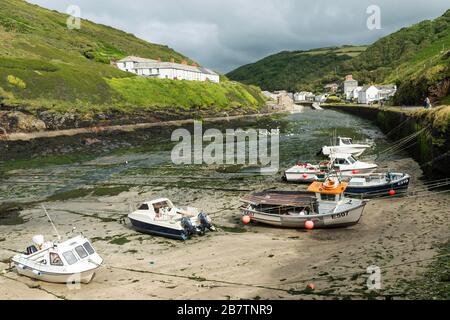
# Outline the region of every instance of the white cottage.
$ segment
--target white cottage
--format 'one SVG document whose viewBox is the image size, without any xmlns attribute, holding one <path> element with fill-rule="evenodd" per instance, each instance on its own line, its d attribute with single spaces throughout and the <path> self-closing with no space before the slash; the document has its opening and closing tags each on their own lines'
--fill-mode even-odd
<svg viewBox="0 0 450 320">
<path fill-rule="evenodd" d="M 375 86 L 372 85 L 368 86 L 364 86 L 358 94 L 358 103 L 363 104 L 368 104 L 375 101 L 379 100 L 379 89 Z"/>
<path fill-rule="evenodd" d="M 354 79 L 352 75 L 347 75 L 345 80 L 344 83 L 344 94 L 346 98 L 346 100 L 352 100 L 353 98 L 353 94 L 354 90 L 358 87 L 358 81 Z"/>
<path fill-rule="evenodd" d="M 355 88 L 352 93 L 352 100 L 356 100 L 357 101 L 359 96 L 359 92 L 362 91 L 363 87 L 364 86 L 359 86 Z"/>
<path fill-rule="evenodd" d="M 212 70 L 194 65 L 181 64 L 173 62 L 163 62 L 155 60 L 131 56 L 130 56 L 120 60 L 116 63 L 117 67 L 121 70 L 134 73 L 140 76 L 164 79 L 189 80 L 190 81 L 209 81 L 219 83 L 220 81 L 220 76 Z"/>
<path fill-rule="evenodd" d="M 294 94 L 294 101 L 297 102 L 303 102 L 308 101 L 313 102 L 315 97 L 315 96 L 313 93 L 305 91 L 301 91 Z"/>
</svg>

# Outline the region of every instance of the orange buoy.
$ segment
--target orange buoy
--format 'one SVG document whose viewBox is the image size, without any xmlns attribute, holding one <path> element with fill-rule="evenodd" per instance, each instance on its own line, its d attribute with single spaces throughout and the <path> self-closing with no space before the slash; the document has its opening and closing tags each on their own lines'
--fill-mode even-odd
<svg viewBox="0 0 450 320">
<path fill-rule="evenodd" d="M 248 215 L 242 217 L 242 222 L 246 225 L 248 225 L 251 221 L 251 220 L 250 216 L 246 216 Z"/>
<path fill-rule="evenodd" d="M 306 220 L 304 225 L 305 229 L 310 230 L 314 229 L 314 222 L 310 220 L 307 221 Z"/>
<path fill-rule="evenodd" d="M 310 283 L 307 285 L 307 289 L 312 291 L 315 290 L 315 284 L 314 283 Z"/>
<path fill-rule="evenodd" d="M 394 196 L 396 193 L 396 191 L 394 190 L 390 190 L 389 193 L 390 196 Z"/>
</svg>

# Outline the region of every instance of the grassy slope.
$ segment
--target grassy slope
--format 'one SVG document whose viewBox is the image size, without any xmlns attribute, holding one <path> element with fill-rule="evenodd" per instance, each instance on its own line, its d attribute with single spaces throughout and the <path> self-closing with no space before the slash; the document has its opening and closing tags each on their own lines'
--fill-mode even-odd
<svg viewBox="0 0 450 320">
<path fill-rule="evenodd" d="M 0 0 L 0 95 L 7 98 L 9 104 L 25 104 L 32 107 L 56 109 L 62 111 L 69 108 L 82 111 L 91 108 L 120 108 L 137 102 L 120 88 L 124 87 L 118 84 L 122 78 L 128 85 L 135 81 L 139 85 L 141 80 L 133 80 L 133 75 L 119 70 L 109 64 L 110 60 L 115 60 L 130 55 L 134 55 L 167 61 L 173 58 L 177 61 L 193 61 L 165 46 L 148 43 L 132 35 L 110 27 L 82 20 L 80 30 L 69 30 L 66 25 L 67 15 L 45 9 L 20 0 Z M 188 107 L 181 95 L 172 96 L 166 82 L 154 82 L 152 86 L 157 92 L 159 85 L 167 96 L 165 100 L 170 100 L 175 106 Z M 156 100 L 147 94 L 146 100 L 141 96 L 139 104 L 155 106 L 161 99 Z M 230 102 L 247 104 L 253 106 L 253 100 L 245 101 L 241 99 L 235 102 L 231 97 Z M 215 104 L 214 96 L 210 95 L 209 103 Z M 189 85 L 183 82 L 178 84 L 177 88 Z M 203 92 L 199 91 L 196 95 L 201 96 Z M 221 105 L 223 101 L 216 102 Z M 240 88 L 245 91 L 246 87 Z"/>
<path fill-rule="evenodd" d="M 402 104 L 415 104 L 420 103 L 423 96 L 432 94 L 444 101 L 443 92 L 438 93 L 431 87 L 450 76 L 450 54 L 450 9 L 440 17 L 431 21 L 424 21 L 396 32 L 379 40 L 369 47 L 364 53 L 348 62 L 345 68 L 356 70 L 355 75 L 362 81 L 366 83 L 372 82 L 379 83 L 397 83 L 400 88 L 395 103 Z"/>
<path fill-rule="evenodd" d="M 444 103 L 450 99 L 443 93 L 435 93 L 433 85 L 450 77 L 449 65 L 450 33 L 450 9 L 444 15 L 432 21 L 424 21 L 410 27 L 402 29 L 381 39 L 359 52 L 351 47 L 342 47 L 350 53 L 343 50 L 317 49 L 306 52 L 284 52 L 265 58 L 258 62 L 241 67 L 227 74 L 232 79 L 260 85 L 262 88 L 271 90 L 278 89 L 300 90 L 323 89 L 318 85 L 333 81 L 342 81 L 345 74 L 352 73 L 361 84 L 378 83 L 395 83 L 399 84 L 398 104 L 418 104 L 425 94 L 435 95 Z"/>
<path fill-rule="evenodd" d="M 265 99 L 261 96 L 259 88 L 250 86 L 245 86 L 239 83 L 227 81 L 219 85 L 214 83 L 191 81 L 184 81 L 135 77 L 136 78 L 116 78 L 108 80 L 109 85 L 122 94 L 128 102 L 136 106 L 157 107 L 166 107 L 177 106 L 182 109 L 197 108 L 204 108 L 221 110 L 225 110 L 229 108 L 239 107 L 256 108 L 264 103 Z"/>
<path fill-rule="evenodd" d="M 285 51 L 265 58 L 255 63 L 243 66 L 227 74 L 228 77 L 234 80 L 257 85 L 266 90 L 272 90 L 287 89 L 293 91 L 306 90 L 319 91 L 323 88 L 323 84 L 342 79 L 340 73 L 343 63 L 360 54 L 367 48 L 364 46 L 355 47 L 349 46 L 337 48 L 329 48 L 315 49 L 308 51 L 299 51 L 291 52 Z M 334 73 L 338 70 L 338 74 Z"/>
</svg>

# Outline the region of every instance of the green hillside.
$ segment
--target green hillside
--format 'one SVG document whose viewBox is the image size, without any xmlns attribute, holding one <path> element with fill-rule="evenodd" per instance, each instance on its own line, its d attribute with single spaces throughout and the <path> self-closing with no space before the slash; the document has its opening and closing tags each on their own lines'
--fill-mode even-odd
<svg viewBox="0 0 450 320">
<path fill-rule="evenodd" d="M 129 55 L 133 55 L 165 61 L 173 59 L 178 62 L 185 60 L 192 64 L 190 59 L 166 46 L 149 43 L 132 35 L 113 28 L 85 20 L 81 20 L 81 29 L 69 30 L 66 25 L 67 15 L 39 7 L 20 0 L 0 0 L 0 95 L 6 100 L 5 104 L 27 106 L 37 108 L 84 110 L 95 108 L 129 109 L 133 105 L 157 107 L 163 99 L 148 96 L 139 100 L 131 99 L 118 84 L 122 78 L 128 85 L 132 85 L 133 81 L 141 85 L 142 81 L 131 74 L 119 70 L 110 64 L 110 60 L 117 60 Z M 151 87 L 157 91 L 159 85 L 164 95 L 171 95 L 164 98 L 180 108 L 198 107 L 195 103 L 200 103 L 202 107 L 213 105 L 224 105 L 223 97 L 210 95 L 208 100 L 201 100 L 202 88 L 192 94 L 194 98 L 187 100 L 180 95 L 173 94 L 166 88 L 171 84 L 154 80 Z M 221 85 L 207 84 L 228 92 L 227 101 L 230 105 L 255 106 L 255 99 L 261 102 L 260 91 L 238 84 L 228 85 L 226 90 Z M 181 81 L 178 86 L 190 88 L 187 81 Z M 238 93 L 243 91 L 247 92 L 243 99 Z M 162 103 L 161 107 L 168 106 Z"/>
<path fill-rule="evenodd" d="M 255 63 L 243 66 L 227 74 L 228 78 L 241 82 L 260 86 L 262 89 L 272 91 L 286 89 L 290 91 L 298 91 L 302 90 L 319 91 L 322 89 L 324 84 L 340 80 L 342 72 L 342 65 L 346 62 L 359 55 L 366 50 L 365 46 L 345 46 L 337 48 L 327 48 L 315 49 L 307 51 L 295 51 L 293 52 L 285 51 L 269 56 Z"/>
<path fill-rule="evenodd" d="M 425 21 L 400 30 L 377 41 L 359 52 L 351 47 L 345 47 L 350 53 L 334 48 L 317 49 L 308 51 L 284 52 L 265 58 L 253 64 L 244 66 L 233 71 L 228 74 L 228 78 L 248 83 L 258 85 L 267 90 L 274 90 L 278 89 L 323 91 L 323 84 L 338 81 L 342 81 L 345 75 L 351 73 L 361 84 L 378 83 L 395 83 L 400 87 L 395 99 L 397 104 L 415 104 L 420 103 L 424 95 L 428 94 L 443 102 L 448 100 L 450 53 L 450 9 L 443 16 L 431 21 Z"/>
</svg>

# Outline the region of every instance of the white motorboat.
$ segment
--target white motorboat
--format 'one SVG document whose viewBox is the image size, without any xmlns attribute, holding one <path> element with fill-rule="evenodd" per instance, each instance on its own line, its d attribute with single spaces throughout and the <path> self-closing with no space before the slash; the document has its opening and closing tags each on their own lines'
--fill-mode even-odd
<svg viewBox="0 0 450 320">
<path fill-rule="evenodd" d="M 179 240 L 188 240 L 192 235 L 201 234 L 209 230 L 214 232 L 215 229 L 209 216 L 195 208 L 189 208 L 185 209 L 176 208 L 170 200 L 166 198 L 161 198 L 141 204 L 137 210 L 129 214 L 128 216 L 134 228 L 141 232 L 167 237 Z"/>
<path fill-rule="evenodd" d="M 357 157 L 361 155 L 366 149 L 370 148 L 370 146 L 369 145 L 359 144 L 354 144 L 352 139 L 350 138 L 342 137 L 338 137 L 337 140 L 337 145 L 331 146 L 324 146 L 322 149 L 322 154 L 326 156 L 330 156 L 330 155 L 338 153 L 345 154 L 350 154 Z"/>
<path fill-rule="evenodd" d="M 351 226 L 358 223 L 361 217 L 367 202 L 363 200 L 346 198 L 344 194 L 348 184 L 337 179 L 332 179 L 328 178 L 325 182 L 315 182 L 310 185 L 307 191 L 275 191 L 271 190 L 257 193 L 248 196 L 243 199 L 244 204 L 241 208 L 242 215 L 250 217 L 250 220 L 274 226 L 293 228 L 308 228 L 307 224 L 312 222 L 312 226 L 316 228 L 330 228 Z"/>
<path fill-rule="evenodd" d="M 89 283 L 93 278 L 97 269 L 101 266 L 103 259 L 97 254 L 89 240 L 82 235 L 77 236 L 60 243 L 59 242 L 45 241 L 43 235 L 36 235 L 33 239 L 34 244 L 28 247 L 26 253 L 14 256 L 12 260 L 19 274 L 39 280 L 55 283 Z"/>
<path fill-rule="evenodd" d="M 339 173 L 341 176 L 345 177 L 358 176 L 356 175 L 362 176 L 372 174 L 378 167 L 378 165 L 371 163 L 364 162 L 357 160 L 350 154 L 343 154 L 338 153 L 330 155 L 331 169 Z"/>
<path fill-rule="evenodd" d="M 330 172 L 335 171 L 344 177 L 349 177 L 357 175 L 367 175 L 373 173 L 378 167 L 376 164 L 368 163 L 356 160 L 351 154 L 332 154 L 329 161 L 324 161 L 317 164 L 298 164 L 286 170 L 282 179 L 288 182 L 295 182 L 302 183 L 316 181 L 324 181 Z"/>
</svg>

